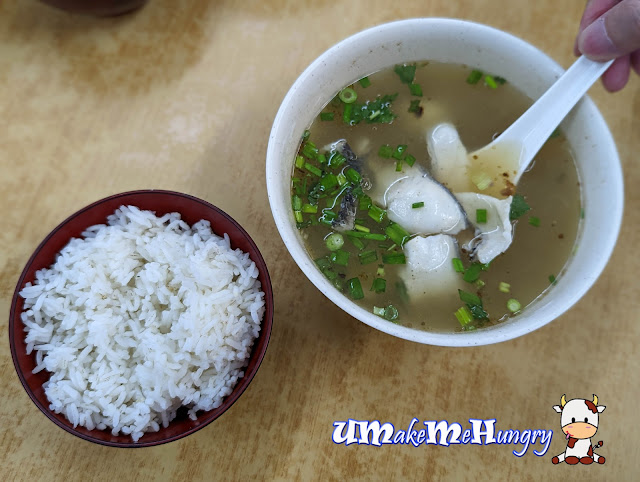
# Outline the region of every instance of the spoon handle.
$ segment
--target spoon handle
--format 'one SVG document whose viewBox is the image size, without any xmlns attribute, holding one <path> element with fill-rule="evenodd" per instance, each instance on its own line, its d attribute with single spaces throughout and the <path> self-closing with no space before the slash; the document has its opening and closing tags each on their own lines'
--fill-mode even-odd
<svg viewBox="0 0 640 482">
<path fill-rule="evenodd" d="M 527 111 L 500 136 L 499 140 L 522 142 L 522 149 L 517 180 L 526 169 L 535 155 L 564 118 L 599 77 L 603 74 L 613 61 L 603 62 L 595 62 L 582 55 Z"/>
</svg>

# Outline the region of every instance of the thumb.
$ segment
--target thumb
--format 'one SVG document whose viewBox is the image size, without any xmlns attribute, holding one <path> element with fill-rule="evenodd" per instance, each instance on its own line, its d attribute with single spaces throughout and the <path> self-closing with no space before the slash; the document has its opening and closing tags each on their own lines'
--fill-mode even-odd
<svg viewBox="0 0 640 482">
<path fill-rule="evenodd" d="M 582 32 L 578 38 L 578 48 L 583 54 L 592 59 L 602 61 L 617 58 L 628 54 L 640 48 L 640 0 L 623 0 L 597 19 Z"/>
</svg>

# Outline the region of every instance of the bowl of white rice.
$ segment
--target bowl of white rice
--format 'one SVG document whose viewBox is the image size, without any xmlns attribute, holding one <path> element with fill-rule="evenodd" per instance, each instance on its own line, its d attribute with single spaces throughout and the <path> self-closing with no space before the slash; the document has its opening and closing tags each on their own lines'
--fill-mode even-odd
<svg viewBox="0 0 640 482">
<path fill-rule="evenodd" d="M 151 446 L 177 440 L 209 424 L 232 406 L 253 379 L 266 352 L 273 319 L 273 295 L 266 264 L 253 240 L 237 222 L 214 205 L 188 195 L 169 191 L 147 190 L 117 194 L 93 203 L 67 218 L 44 239 L 27 263 L 17 283 L 10 311 L 9 336 L 12 356 L 19 379 L 35 405 L 56 425 L 83 439 L 109 446 L 126 447 Z"/>
</svg>

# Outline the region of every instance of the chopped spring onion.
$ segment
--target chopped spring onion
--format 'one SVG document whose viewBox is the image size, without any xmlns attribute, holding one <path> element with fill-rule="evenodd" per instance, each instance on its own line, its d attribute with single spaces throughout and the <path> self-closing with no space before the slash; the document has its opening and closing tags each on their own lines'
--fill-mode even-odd
<svg viewBox="0 0 640 482">
<path fill-rule="evenodd" d="M 385 210 L 375 205 L 371 204 L 368 210 L 368 214 L 370 218 L 371 218 L 378 223 L 382 222 L 386 214 Z"/>
<path fill-rule="evenodd" d="M 464 273 L 465 270 L 462 261 L 458 258 L 453 258 L 452 260 L 453 266 L 455 271 L 459 273 Z"/>
<path fill-rule="evenodd" d="M 339 249 L 332 252 L 329 256 L 330 261 L 337 265 L 347 266 L 350 255 L 350 253 L 346 251 Z"/>
<path fill-rule="evenodd" d="M 481 172 L 476 174 L 471 177 L 472 182 L 475 184 L 480 191 L 486 190 L 489 186 L 490 187 L 493 181 L 491 177 L 485 172 Z"/>
<path fill-rule="evenodd" d="M 296 155 L 295 166 L 300 169 L 301 169 L 304 167 L 305 161 L 303 157 L 304 156 L 299 155 L 297 157 Z"/>
<path fill-rule="evenodd" d="M 411 95 L 421 97 L 423 96 L 423 92 L 421 87 L 420 84 L 417 84 L 413 83 L 409 85 L 409 90 L 410 88 Z"/>
<path fill-rule="evenodd" d="M 505 293 L 509 293 L 511 285 L 508 283 L 504 282 L 500 282 L 498 287 L 499 291 Z"/>
<path fill-rule="evenodd" d="M 477 280 L 476 280 L 475 284 L 478 289 L 480 289 L 484 287 L 486 283 L 483 280 L 479 279 Z"/>
<path fill-rule="evenodd" d="M 373 313 L 378 316 L 383 317 L 384 317 L 385 309 L 384 307 L 378 307 L 374 306 L 373 309 Z"/>
<path fill-rule="evenodd" d="M 319 151 L 315 144 L 309 141 L 307 142 L 306 142 L 302 149 L 302 154 L 306 157 L 310 159 L 315 159 L 318 154 Z"/>
<path fill-rule="evenodd" d="M 395 287 L 398 294 L 401 300 L 404 304 L 408 304 L 409 302 L 409 297 L 406 286 L 402 280 L 396 282 Z"/>
<path fill-rule="evenodd" d="M 325 257 L 323 257 L 315 260 L 315 262 L 319 269 L 323 269 L 330 268 L 331 264 L 329 260 Z"/>
<path fill-rule="evenodd" d="M 337 217 L 337 214 L 329 209 L 324 209 L 323 208 L 321 218 L 320 216 L 319 221 L 322 223 L 330 226 Z"/>
<path fill-rule="evenodd" d="M 339 153 L 334 151 L 329 157 L 328 163 L 329 167 L 336 168 L 340 166 L 345 162 L 346 162 L 346 157 Z"/>
<path fill-rule="evenodd" d="M 391 146 L 387 145 L 383 145 L 379 148 L 378 155 L 379 157 L 388 158 L 390 158 L 393 152 L 393 148 Z"/>
<path fill-rule="evenodd" d="M 421 202 L 412 203 L 412 209 L 424 208 L 425 203 L 421 201 Z"/>
<path fill-rule="evenodd" d="M 363 195 L 359 200 L 359 209 L 362 210 L 366 210 L 370 209 L 373 205 L 372 206 L 372 201 L 370 197 L 366 195 Z"/>
<path fill-rule="evenodd" d="M 359 183 L 362 179 L 361 175 L 354 169 L 352 168 L 348 168 L 344 173 L 346 178 L 350 181 L 354 183 Z"/>
<path fill-rule="evenodd" d="M 363 226 L 359 224 L 355 224 L 354 227 L 355 230 L 361 232 L 366 233 L 370 233 L 370 228 Z"/>
<path fill-rule="evenodd" d="M 375 233 L 356 231 L 350 231 L 346 233 L 348 237 L 360 238 L 370 240 L 380 241 L 384 241 L 388 239 L 386 235 L 379 233 Z"/>
<path fill-rule="evenodd" d="M 348 87 L 344 89 L 338 94 L 338 95 L 341 101 L 345 103 L 346 104 L 350 104 L 354 103 L 357 99 L 357 94 L 354 89 Z"/>
<path fill-rule="evenodd" d="M 347 180 L 343 173 L 339 173 L 336 177 L 338 182 L 338 186 L 342 186 L 347 183 Z"/>
<path fill-rule="evenodd" d="M 302 209 L 301 209 L 303 213 L 309 213 L 313 214 L 317 213 L 318 208 L 317 205 L 313 205 L 306 203 L 302 205 Z"/>
<path fill-rule="evenodd" d="M 378 268 L 376 274 L 377 276 L 381 277 L 385 276 L 385 272 L 384 265 L 378 265 Z"/>
<path fill-rule="evenodd" d="M 507 308 L 513 313 L 515 313 L 521 310 L 521 303 L 517 300 L 512 298 L 507 301 Z"/>
<path fill-rule="evenodd" d="M 322 176 L 322 171 L 318 168 L 309 163 L 305 163 L 304 166 L 305 169 L 309 172 L 319 177 Z"/>
<path fill-rule="evenodd" d="M 467 326 L 473 320 L 473 316 L 472 314 L 466 306 L 463 306 L 460 308 L 454 313 L 459 322 L 462 327 Z"/>
<path fill-rule="evenodd" d="M 398 253 L 382 254 L 382 260 L 384 264 L 406 264 L 406 258 L 404 254 L 405 253 Z"/>
<path fill-rule="evenodd" d="M 384 314 L 384 318 L 388 321 L 393 321 L 397 319 L 399 315 L 398 310 L 392 305 L 390 305 L 385 308 Z"/>
<path fill-rule="evenodd" d="M 294 216 L 297 223 L 302 223 L 303 221 L 303 217 L 301 211 L 297 210 L 295 211 L 294 212 Z"/>
<path fill-rule="evenodd" d="M 371 263 L 377 261 L 378 258 L 376 250 L 367 250 L 369 251 L 364 251 L 358 254 L 359 260 L 361 265 L 366 265 Z"/>
<path fill-rule="evenodd" d="M 548 279 L 551 284 L 555 284 L 556 282 L 556 277 L 553 275 L 549 275 Z"/>
<path fill-rule="evenodd" d="M 338 185 L 338 180 L 336 175 L 331 173 L 327 173 L 321 178 L 320 183 L 320 187 L 321 191 L 326 192 L 330 190 Z"/>
<path fill-rule="evenodd" d="M 325 154 L 318 154 L 316 157 L 316 158 L 320 164 L 323 164 L 327 162 L 327 160 Z"/>
<path fill-rule="evenodd" d="M 413 166 L 416 160 L 417 159 L 413 156 L 409 154 L 405 157 L 404 161 L 411 167 Z"/>
<path fill-rule="evenodd" d="M 359 80 L 359 84 L 364 88 L 366 88 L 371 85 L 371 82 L 369 78 L 367 77 L 363 77 L 363 78 Z"/>
<path fill-rule="evenodd" d="M 322 112 L 320 115 L 320 120 L 323 121 L 333 121 L 334 119 L 334 113 L 330 112 Z"/>
<path fill-rule="evenodd" d="M 534 216 L 530 216 L 528 221 L 530 225 L 534 226 L 535 227 L 539 227 L 540 225 L 540 220 L 539 218 Z"/>
<path fill-rule="evenodd" d="M 296 195 L 293 195 L 292 198 L 292 206 L 294 211 L 300 211 L 302 208 L 302 202 L 300 197 Z"/>
<path fill-rule="evenodd" d="M 302 140 L 304 140 L 308 139 L 310 135 L 310 131 L 309 130 L 305 130 L 303 133 Z"/>
<path fill-rule="evenodd" d="M 497 88 L 497 84 L 495 79 L 494 77 L 490 75 L 486 75 L 484 78 L 485 85 L 486 85 L 492 89 L 496 89 Z"/>
<path fill-rule="evenodd" d="M 395 170 L 397 172 L 402 172 L 402 162 L 403 161 L 400 160 L 396 161 L 396 165 Z"/>
<path fill-rule="evenodd" d="M 477 84 L 480 79 L 482 78 L 483 74 L 483 72 L 478 70 L 473 70 L 469 75 L 466 80 L 466 82 L 473 85 L 473 84 Z"/>
<path fill-rule="evenodd" d="M 503 85 L 508 81 L 504 78 L 499 76 L 494 76 L 494 80 L 497 81 L 495 82 L 501 85 Z"/>
<path fill-rule="evenodd" d="M 390 239 L 396 244 L 402 247 L 406 241 L 410 238 L 410 234 L 403 228 L 398 224 L 392 222 L 385 230 L 385 232 Z"/>
<path fill-rule="evenodd" d="M 375 278 L 370 289 L 370 291 L 374 291 L 376 293 L 384 293 L 386 289 L 386 280 L 383 278 Z"/>
<path fill-rule="evenodd" d="M 484 265 L 477 262 L 473 262 L 465 271 L 463 277 L 464 281 L 471 283 L 475 282 L 478 279 Z"/>
<path fill-rule="evenodd" d="M 347 124 L 351 124 L 353 120 L 352 118 L 353 104 L 346 104 L 344 105 L 343 118 L 343 122 Z"/>
<path fill-rule="evenodd" d="M 344 239 L 342 235 L 338 233 L 332 233 L 325 239 L 325 243 L 327 248 L 331 251 L 335 251 L 341 248 L 344 244 Z"/>
<path fill-rule="evenodd" d="M 398 145 L 394 151 L 391 156 L 395 159 L 397 160 L 401 160 L 404 158 L 404 154 L 407 148 L 407 145 Z"/>
<path fill-rule="evenodd" d="M 364 293 L 360 281 L 358 277 L 349 279 L 346 283 L 350 297 L 355 300 L 364 298 Z"/>
<path fill-rule="evenodd" d="M 352 244 L 359 250 L 364 250 L 365 246 L 364 242 L 358 237 L 356 237 L 349 235 L 347 237 Z"/>
<path fill-rule="evenodd" d="M 476 222 L 480 224 L 483 224 L 487 222 L 487 210 L 485 209 L 477 209 L 476 212 Z"/>
</svg>

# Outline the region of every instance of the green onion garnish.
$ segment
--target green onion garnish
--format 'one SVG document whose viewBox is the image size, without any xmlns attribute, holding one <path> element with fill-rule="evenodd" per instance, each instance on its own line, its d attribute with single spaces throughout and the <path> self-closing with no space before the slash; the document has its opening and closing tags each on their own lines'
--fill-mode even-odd
<svg viewBox="0 0 640 482">
<path fill-rule="evenodd" d="M 370 197 L 366 195 L 363 195 L 363 196 L 359 198 L 359 209 L 362 210 L 367 210 L 371 208 L 373 206 L 372 201 Z"/>
<path fill-rule="evenodd" d="M 540 220 L 539 218 L 534 216 L 530 216 L 528 221 L 530 225 L 534 226 L 535 227 L 539 227 L 540 225 Z"/>
<path fill-rule="evenodd" d="M 315 262 L 319 269 L 323 269 L 330 268 L 331 264 L 328 258 L 326 257 L 322 257 L 317 259 L 316 258 Z"/>
<path fill-rule="evenodd" d="M 309 141 L 307 142 L 306 142 L 302 149 L 302 154 L 306 157 L 310 159 L 315 159 L 318 154 L 319 151 L 315 144 Z"/>
<path fill-rule="evenodd" d="M 549 275 L 548 279 L 551 284 L 556 284 L 556 277 L 553 275 Z"/>
<path fill-rule="evenodd" d="M 467 325 L 473 320 L 473 316 L 472 314 L 466 306 L 463 306 L 460 308 L 454 313 L 460 324 L 463 327 Z"/>
<path fill-rule="evenodd" d="M 329 209 L 322 209 L 322 214 L 319 220 L 322 223 L 330 226 L 337 217 L 336 213 Z"/>
<path fill-rule="evenodd" d="M 303 217 L 301 211 L 297 210 L 295 211 L 294 212 L 294 217 L 297 223 L 302 223 L 303 221 Z"/>
<path fill-rule="evenodd" d="M 394 72 L 399 76 L 402 83 L 409 84 L 413 82 L 415 76 L 416 68 L 416 64 L 411 64 L 409 65 L 396 65 L 394 68 Z"/>
<path fill-rule="evenodd" d="M 477 173 L 471 177 L 472 182 L 475 184 L 480 191 L 485 190 L 492 185 L 493 180 L 488 174 L 484 172 L 479 172 L 481 173 Z"/>
<path fill-rule="evenodd" d="M 455 271 L 459 273 L 464 273 L 464 267 L 462 261 L 458 258 L 453 258 L 452 260 L 453 266 Z"/>
<path fill-rule="evenodd" d="M 362 177 L 361 176 L 356 170 L 352 168 L 348 168 L 344 173 L 346 178 L 350 181 L 357 184 L 361 181 Z"/>
<path fill-rule="evenodd" d="M 401 160 L 404 158 L 404 154 L 407 148 L 407 145 L 398 145 L 394 151 L 391 156 L 395 159 L 397 160 Z"/>
<path fill-rule="evenodd" d="M 378 258 L 376 250 L 367 250 L 369 251 L 364 251 L 358 254 L 359 259 L 361 265 L 366 265 L 371 263 L 377 261 Z"/>
<path fill-rule="evenodd" d="M 293 195 L 292 198 L 292 206 L 294 211 L 300 211 L 302 208 L 302 202 L 300 197 L 296 195 Z"/>
<path fill-rule="evenodd" d="M 423 96 L 423 92 L 421 87 L 420 84 L 417 84 L 413 83 L 409 85 L 409 90 L 410 88 L 411 95 L 421 97 Z"/>
<path fill-rule="evenodd" d="M 384 264 L 406 264 L 406 258 L 404 254 L 404 253 L 399 252 L 401 253 L 395 253 L 383 254 L 382 256 L 382 260 Z"/>
<path fill-rule="evenodd" d="M 378 316 L 383 317 L 384 317 L 385 309 L 384 307 L 378 307 L 374 306 L 373 309 L 373 313 Z"/>
<path fill-rule="evenodd" d="M 413 156 L 409 154 L 405 157 L 404 161 L 411 167 L 413 166 L 416 160 L 417 159 Z"/>
<path fill-rule="evenodd" d="M 336 177 L 337 177 L 338 185 L 341 186 L 342 186 L 347 183 L 347 180 L 343 173 L 339 173 Z"/>
<path fill-rule="evenodd" d="M 398 310 L 392 305 L 390 305 L 385 308 L 384 314 L 384 318 L 388 321 L 393 321 L 397 319 L 399 315 Z"/>
<path fill-rule="evenodd" d="M 508 283 L 504 282 L 500 282 L 498 287 L 499 291 L 505 293 L 509 293 L 511 285 Z"/>
<path fill-rule="evenodd" d="M 410 105 L 408 109 L 408 112 L 413 113 L 419 113 L 421 109 L 420 102 L 419 98 L 415 100 L 410 100 Z"/>
<path fill-rule="evenodd" d="M 378 270 L 377 268 L 376 275 L 379 277 L 383 277 L 385 276 L 385 272 L 384 265 L 378 265 Z"/>
<path fill-rule="evenodd" d="M 309 172 L 319 177 L 322 176 L 322 171 L 318 168 L 309 163 L 305 163 L 304 166 L 305 169 Z"/>
<path fill-rule="evenodd" d="M 393 152 L 393 148 L 391 146 L 387 145 L 382 145 L 379 150 L 378 152 L 378 156 L 384 158 L 390 158 Z"/>
<path fill-rule="evenodd" d="M 483 280 L 479 279 L 477 280 L 476 280 L 475 284 L 478 289 L 480 289 L 484 287 L 486 283 Z"/>
<path fill-rule="evenodd" d="M 337 265 L 347 266 L 350 255 L 350 253 L 344 250 L 338 249 L 330 254 L 329 257 L 330 261 Z"/>
<path fill-rule="evenodd" d="M 497 88 L 497 84 L 493 76 L 489 75 L 486 75 L 484 79 L 485 85 L 486 85 L 492 89 L 496 89 Z"/>
<path fill-rule="evenodd" d="M 421 202 L 412 203 L 412 209 L 424 208 L 425 203 L 421 201 Z"/>
<path fill-rule="evenodd" d="M 519 194 L 515 194 L 512 199 L 510 210 L 510 220 L 516 220 L 527 212 L 531 209 L 525 200 L 523 196 Z"/>
<path fill-rule="evenodd" d="M 358 277 L 349 279 L 346 283 L 349 295 L 354 300 L 356 300 L 364 298 L 364 293 L 360 281 Z"/>
<path fill-rule="evenodd" d="M 357 237 L 350 235 L 346 236 L 352 244 L 359 250 L 363 250 L 365 247 L 365 245 L 363 241 Z"/>
<path fill-rule="evenodd" d="M 370 233 L 370 228 L 366 227 L 359 224 L 355 224 L 354 227 L 355 230 L 358 231 L 365 233 Z"/>
<path fill-rule="evenodd" d="M 505 78 L 498 76 L 494 76 L 494 79 L 498 84 L 503 85 L 507 82 Z"/>
<path fill-rule="evenodd" d="M 325 239 L 325 243 L 327 248 L 331 251 L 335 251 L 341 248 L 344 244 L 344 239 L 342 235 L 338 233 L 332 233 Z"/>
<path fill-rule="evenodd" d="M 385 230 L 385 234 L 396 244 L 402 247 L 406 241 L 410 238 L 410 234 L 405 230 L 400 225 L 395 223 L 391 223 Z"/>
<path fill-rule="evenodd" d="M 409 303 L 409 297 L 406 286 L 403 281 L 400 280 L 395 283 L 396 292 L 397 292 L 402 302 L 402 303 L 407 304 Z"/>
<path fill-rule="evenodd" d="M 343 116 L 343 122 L 347 124 L 351 124 L 353 120 L 352 118 L 353 104 L 346 104 L 344 105 Z"/>
<path fill-rule="evenodd" d="M 487 319 L 488 315 L 484 309 L 482 304 L 482 300 L 476 295 L 462 290 L 458 290 L 460 299 L 465 303 L 475 319 Z"/>
<path fill-rule="evenodd" d="M 379 233 L 375 233 L 356 231 L 350 231 L 346 233 L 348 237 L 360 238 L 370 240 L 380 241 L 384 241 L 388 239 L 386 235 Z"/>
<path fill-rule="evenodd" d="M 350 104 L 354 103 L 357 99 L 357 94 L 354 89 L 348 87 L 344 89 L 338 94 L 338 95 L 341 101 L 345 103 L 346 104 Z"/>
<path fill-rule="evenodd" d="M 358 81 L 363 88 L 366 88 L 371 85 L 371 82 L 369 78 L 368 77 L 364 77 Z"/>
<path fill-rule="evenodd" d="M 396 165 L 395 170 L 397 172 L 402 172 L 402 162 L 403 161 L 400 160 L 396 161 Z"/>
<path fill-rule="evenodd" d="M 371 204 L 369 209 L 368 210 L 368 214 L 372 219 L 378 223 L 382 222 L 386 214 L 386 211 L 375 205 Z"/>
<path fill-rule="evenodd" d="M 323 154 L 317 154 L 316 158 L 319 163 L 322 164 L 326 163 L 327 161 L 326 156 Z"/>
<path fill-rule="evenodd" d="M 466 80 L 467 83 L 472 84 L 477 84 L 480 79 L 482 78 L 483 74 L 483 72 L 478 70 L 472 70 L 472 71 L 469 75 Z"/>
<path fill-rule="evenodd" d="M 346 160 L 345 156 L 335 151 L 330 154 L 328 162 L 329 167 L 336 168 L 341 166 Z"/>
<path fill-rule="evenodd" d="M 375 278 L 370 289 L 370 291 L 374 291 L 376 293 L 384 293 L 386 289 L 386 280 L 383 278 Z"/>
<path fill-rule="evenodd" d="M 320 187 L 321 191 L 325 192 L 329 191 L 338 185 L 338 181 L 337 176 L 331 173 L 327 173 L 321 178 L 320 183 Z"/>
<path fill-rule="evenodd" d="M 475 282 L 479 277 L 482 270 L 483 264 L 475 262 L 469 266 L 464 273 L 463 277 L 464 281 L 471 283 Z"/>
<path fill-rule="evenodd" d="M 515 313 L 521 310 L 521 303 L 517 300 L 512 298 L 507 301 L 507 308 L 513 313 Z"/>
<path fill-rule="evenodd" d="M 320 115 L 320 120 L 323 121 L 333 121 L 334 119 L 334 113 L 330 112 L 322 112 Z"/>
<path fill-rule="evenodd" d="M 309 213 L 313 214 L 317 213 L 318 208 L 317 205 L 313 205 L 306 203 L 302 205 L 302 209 L 301 209 L 303 213 Z"/>
<path fill-rule="evenodd" d="M 310 132 L 309 130 L 305 130 L 303 133 L 302 139 L 303 141 L 309 138 L 310 134 Z"/>
<path fill-rule="evenodd" d="M 295 164 L 296 168 L 302 169 L 303 168 L 305 163 L 305 159 L 301 155 L 297 155 L 299 156 L 296 156 Z"/>
<path fill-rule="evenodd" d="M 480 224 L 481 223 L 486 223 L 487 221 L 487 210 L 485 209 L 477 209 L 476 212 L 476 222 Z"/>
</svg>

